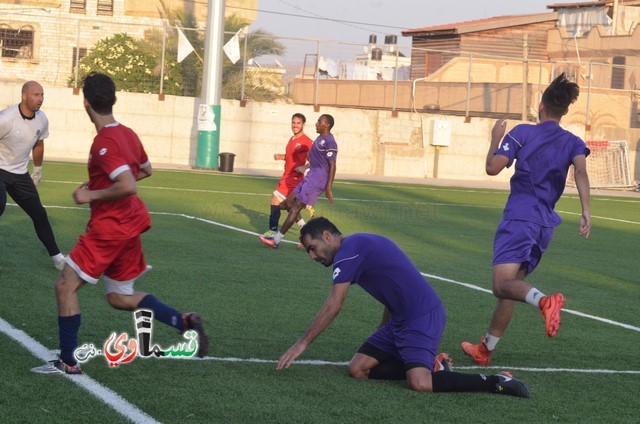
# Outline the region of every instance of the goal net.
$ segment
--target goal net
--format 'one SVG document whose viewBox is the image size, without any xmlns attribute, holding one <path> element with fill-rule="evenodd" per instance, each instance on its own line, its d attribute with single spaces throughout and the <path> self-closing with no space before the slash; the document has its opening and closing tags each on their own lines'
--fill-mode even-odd
<svg viewBox="0 0 640 424">
<path fill-rule="evenodd" d="M 589 176 L 590 186 L 593 188 L 630 188 L 635 187 L 632 180 L 630 171 L 627 140 L 619 141 L 587 141 L 586 144 L 591 151 L 590 155 L 586 158 L 587 170 Z M 569 171 L 567 185 L 575 187 L 574 169 L 572 165 Z"/>
</svg>

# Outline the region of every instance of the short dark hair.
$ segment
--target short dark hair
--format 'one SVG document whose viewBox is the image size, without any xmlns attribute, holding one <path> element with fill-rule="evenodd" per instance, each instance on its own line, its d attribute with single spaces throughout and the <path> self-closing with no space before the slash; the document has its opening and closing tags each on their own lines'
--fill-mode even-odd
<svg viewBox="0 0 640 424">
<path fill-rule="evenodd" d="M 331 115 L 327 114 L 324 114 L 320 116 L 320 120 L 321 119 L 324 117 L 327 122 L 329 126 L 329 130 L 331 130 L 333 128 L 334 124 L 334 119 Z"/>
<path fill-rule="evenodd" d="M 83 93 L 84 97 L 89 103 L 94 111 L 101 115 L 107 115 L 112 113 L 112 108 L 116 101 L 115 90 L 115 84 L 111 78 L 107 75 L 99 73 L 91 73 L 85 77 L 83 83 Z"/>
<path fill-rule="evenodd" d="M 318 217 L 310 220 L 301 228 L 300 233 L 300 243 L 307 234 L 313 239 L 317 239 L 321 238 L 323 232 L 328 231 L 332 234 L 337 235 L 341 235 L 341 233 L 333 223 L 326 218 L 322 217 Z"/>
<path fill-rule="evenodd" d="M 300 118 L 302 120 L 303 124 L 306 123 L 306 117 L 301 113 L 296 113 L 294 114 L 293 114 L 291 119 L 293 120 L 295 118 Z"/>
<path fill-rule="evenodd" d="M 554 79 L 544 92 L 541 101 L 548 116 L 555 118 L 560 118 L 566 114 L 570 105 L 575 102 L 579 95 L 579 86 L 575 83 L 567 79 L 565 73 L 562 73 Z"/>
</svg>

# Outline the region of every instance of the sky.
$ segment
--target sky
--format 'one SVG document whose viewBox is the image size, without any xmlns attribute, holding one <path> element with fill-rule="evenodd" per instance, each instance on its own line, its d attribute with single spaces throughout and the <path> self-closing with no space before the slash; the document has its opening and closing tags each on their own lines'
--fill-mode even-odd
<svg viewBox="0 0 640 424">
<path fill-rule="evenodd" d="M 382 45 L 385 35 L 397 34 L 398 46 L 409 46 L 412 38 L 401 36 L 402 30 L 499 16 L 551 12 L 545 6 L 564 1 L 534 0 L 330 0 L 315 1 L 303 0 L 258 0 L 257 20 L 250 26 L 250 30 L 262 29 L 279 37 L 315 40 L 338 40 L 346 44 L 321 43 L 321 55 L 352 56 L 363 52 L 363 47 L 368 43 L 370 34 L 376 34 L 378 43 Z M 282 40 L 288 51 L 287 55 L 280 60 L 303 61 L 305 54 L 315 54 L 317 47 L 317 41 L 304 41 Z"/>
</svg>

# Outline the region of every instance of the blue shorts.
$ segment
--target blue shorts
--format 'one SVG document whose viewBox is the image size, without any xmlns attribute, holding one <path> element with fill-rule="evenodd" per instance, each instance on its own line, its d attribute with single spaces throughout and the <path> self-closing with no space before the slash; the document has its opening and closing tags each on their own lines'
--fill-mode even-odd
<svg viewBox="0 0 640 424">
<path fill-rule="evenodd" d="M 553 227 L 546 227 L 532 222 L 516 220 L 502 220 L 497 229 L 494 241 L 494 248 L 493 265 L 512 263 L 521 263 L 529 275 L 536 268 L 540 261 L 543 254 L 551 241 L 553 233 Z"/>
<path fill-rule="evenodd" d="M 305 178 L 301 183 L 297 185 L 294 191 L 296 194 L 296 199 L 298 199 L 306 205 L 314 206 L 318 197 L 324 192 L 326 187 L 317 187 Z"/>
<path fill-rule="evenodd" d="M 391 355 L 403 361 L 408 369 L 413 367 L 424 366 L 429 370 L 433 368 L 439 345 L 446 321 L 446 313 L 442 302 L 424 315 L 413 319 L 409 321 L 397 322 L 391 319 L 368 338 L 364 344 L 370 344 Z"/>
</svg>

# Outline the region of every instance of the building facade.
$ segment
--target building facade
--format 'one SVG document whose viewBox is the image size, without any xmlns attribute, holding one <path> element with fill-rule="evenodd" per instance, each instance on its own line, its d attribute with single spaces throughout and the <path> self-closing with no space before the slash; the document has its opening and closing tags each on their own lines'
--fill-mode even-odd
<svg viewBox="0 0 640 424">
<path fill-rule="evenodd" d="M 126 33 L 134 37 L 143 38 L 151 30 L 162 31 L 168 23 L 166 14 L 179 10 L 194 16 L 200 28 L 204 28 L 207 15 L 207 1 L 197 2 L 186 0 L 90 0 L 0 0 L 0 80 L 25 81 L 33 78 L 45 85 L 65 87 L 77 60 L 85 55 L 97 41 L 118 33 Z M 256 19 L 257 0 L 226 0 L 225 16 L 235 14 L 249 23 Z"/>
</svg>

